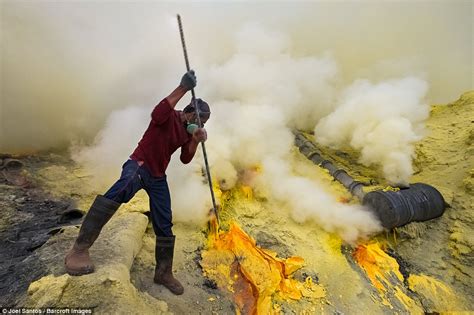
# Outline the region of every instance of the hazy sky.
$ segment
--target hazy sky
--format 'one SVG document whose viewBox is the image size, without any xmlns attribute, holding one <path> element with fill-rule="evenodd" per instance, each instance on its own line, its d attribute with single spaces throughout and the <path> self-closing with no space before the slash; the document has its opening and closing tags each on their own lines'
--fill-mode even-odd
<svg viewBox="0 0 474 315">
<path fill-rule="evenodd" d="M 337 63 L 338 74 L 335 87 L 343 87 L 358 79 L 380 80 L 414 74 L 428 81 L 428 103 L 444 103 L 454 100 L 463 92 L 472 88 L 472 1 L 304 1 L 283 1 L 239 2 L 225 1 L 203 2 L 115 1 L 2 1 L 1 6 L 1 72 L 0 151 L 25 151 L 67 144 L 73 139 L 91 140 L 112 110 L 132 106 L 152 106 L 175 86 L 185 68 L 175 18 L 175 13 L 180 13 L 183 18 L 191 63 L 202 79 L 211 66 L 224 63 L 235 54 L 235 32 L 248 22 L 257 23 L 270 32 L 284 34 L 289 43 L 285 46 L 288 54 L 295 58 L 328 55 Z M 269 49 L 264 42 L 254 44 L 259 49 Z"/>
</svg>

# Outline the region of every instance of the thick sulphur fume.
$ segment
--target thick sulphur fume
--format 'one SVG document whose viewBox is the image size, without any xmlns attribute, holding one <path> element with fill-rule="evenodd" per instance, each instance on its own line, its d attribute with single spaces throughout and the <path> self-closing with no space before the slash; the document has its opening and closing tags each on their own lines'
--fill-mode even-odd
<svg viewBox="0 0 474 315">
<path fill-rule="evenodd" d="M 150 203 L 142 190 L 133 201 L 122 206 L 90 255 L 98 257 L 98 274 L 75 278 L 63 273 L 56 256 L 77 233 L 77 223 L 45 231 L 46 243 L 29 251 L 40 265 L 24 265 L 38 271 L 38 278 L 25 283 L 20 298 L 35 307 L 66 307 L 65 303 L 95 302 L 99 313 L 115 313 L 122 305 L 148 313 L 212 312 L 245 314 L 314 313 L 423 313 L 471 311 L 472 238 L 470 217 L 472 185 L 473 100 L 472 87 L 472 3 L 465 1 L 411 2 L 216 2 L 22 1 L 4 0 L 0 2 L 1 61 L 0 72 L 0 165 L 6 212 L 17 220 L 18 210 L 46 209 L 52 197 L 72 201 L 64 208 L 85 209 L 96 194 L 102 194 L 113 184 L 150 122 L 152 109 L 178 85 L 186 69 L 175 14 L 182 16 L 191 68 L 197 75 L 196 95 L 209 103 L 211 114 L 205 127 L 208 135 L 206 146 L 220 221 L 209 216 L 212 205 L 200 147 L 191 163 L 183 165 L 175 152 L 166 173 L 171 195 L 176 248 L 173 272 L 186 287 L 184 298 L 168 299 L 150 276 L 155 265 L 156 242 L 153 227 L 149 224 Z M 443 196 L 443 215 L 430 221 L 412 223 L 389 230 L 319 164 L 310 162 L 295 146 L 296 130 L 309 136 L 315 147 L 368 190 L 384 187 L 393 192 L 420 181 L 437 187 Z M 31 181 L 51 194 L 31 204 L 26 178 L 31 175 Z M 15 173 L 7 168 L 18 158 L 23 169 Z M 188 93 L 175 108 L 181 110 L 191 101 Z M 112 235 L 116 228 L 127 242 Z M 125 261 L 116 268 L 110 263 L 117 259 Z M 17 246 L 22 242 L 15 240 L 6 245 Z"/>
<path fill-rule="evenodd" d="M 21 2 L 6 0 L 1 2 L 2 74 L 2 114 L 1 149 L 11 152 L 22 152 L 68 145 L 71 140 L 90 141 L 102 127 L 111 111 L 133 106 L 151 108 L 172 85 L 173 79 L 184 69 L 174 15 L 179 12 L 184 18 L 192 64 L 203 79 L 209 70 L 230 60 L 240 51 L 234 40 L 235 33 L 241 30 L 242 37 L 258 35 L 256 30 L 245 26 L 259 24 L 270 32 L 270 36 L 253 43 L 242 52 L 250 58 L 283 49 L 287 59 L 305 59 L 314 64 L 313 57 L 329 60 L 330 66 L 322 64 L 327 74 L 334 77 L 337 86 L 348 86 L 357 79 L 381 80 L 412 75 L 420 76 L 429 82 L 428 96 L 431 103 L 448 102 L 472 87 L 470 67 L 472 56 L 470 2 L 383 2 L 331 3 L 327 2 L 275 3 L 205 3 L 115 2 Z M 289 99 L 280 100 L 290 109 L 299 103 L 303 106 L 322 106 L 332 101 L 331 90 L 318 90 L 317 100 L 309 98 L 304 103 L 296 90 Z M 256 74 L 232 73 L 231 77 L 219 78 L 223 82 L 253 81 Z M 267 68 L 277 67 L 278 77 L 288 76 L 289 67 L 282 67 L 271 58 Z M 302 74 L 308 86 L 321 79 L 320 73 Z M 269 93 L 278 93 L 284 85 L 257 85 Z M 213 83 L 201 80 L 198 94 Z"/>
</svg>

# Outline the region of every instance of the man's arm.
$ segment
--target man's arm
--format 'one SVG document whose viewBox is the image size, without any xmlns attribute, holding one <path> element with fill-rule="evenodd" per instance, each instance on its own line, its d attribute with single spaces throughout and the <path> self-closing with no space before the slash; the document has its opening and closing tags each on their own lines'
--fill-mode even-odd
<svg viewBox="0 0 474 315">
<path fill-rule="evenodd" d="M 190 163 L 194 156 L 198 146 L 199 142 L 203 142 L 206 141 L 207 137 L 207 133 L 205 129 L 203 128 L 197 128 L 193 134 L 192 138 L 189 142 L 182 146 L 181 150 L 180 159 L 184 165 Z"/>
<path fill-rule="evenodd" d="M 186 94 L 186 92 L 190 90 L 196 86 L 196 78 L 195 74 L 193 70 L 191 70 L 184 74 L 178 87 L 172 91 L 170 95 L 166 97 L 167 100 L 170 106 L 174 109 L 179 100 Z"/>
<path fill-rule="evenodd" d="M 168 102 L 170 106 L 170 107 L 174 109 L 179 100 L 186 94 L 188 90 L 182 86 L 180 84 L 176 89 L 171 92 L 171 94 L 166 97 L 166 99 Z"/>
<path fill-rule="evenodd" d="M 179 100 L 185 95 L 187 91 L 188 91 L 196 86 L 196 78 L 192 69 L 186 73 L 182 77 L 180 85 L 172 91 L 170 95 L 163 99 L 154 109 L 151 114 L 152 122 L 156 124 L 162 124 L 167 121 L 174 109 Z"/>
</svg>

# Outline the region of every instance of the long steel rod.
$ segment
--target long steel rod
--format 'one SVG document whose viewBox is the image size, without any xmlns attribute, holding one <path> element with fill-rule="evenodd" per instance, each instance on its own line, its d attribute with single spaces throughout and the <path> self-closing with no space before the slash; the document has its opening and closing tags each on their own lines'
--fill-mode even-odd
<svg viewBox="0 0 474 315">
<path fill-rule="evenodd" d="M 212 185 L 212 181 L 207 156 L 206 148 L 204 142 L 201 142 L 204 159 L 207 176 L 208 181 L 211 194 L 213 209 L 214 214 L 216 218 L 218 225 L 219 223 L 219 219 L 216 205 L 215 198 Z M 180 15 L 178 13 L 177 17 L 182 46 L 183 50 L 186 67 L 187 71 L 191 70 L 190 69 L 189 61 L 185 42 L 183 29 Z M 199 113 L 199 109 L 195 101 L 196 100 L 195 93 L 194 89 L 191 89 L 192 99 L 197 117 L 199 127 L 202 127 L 202 125 Z"/>
</svg>

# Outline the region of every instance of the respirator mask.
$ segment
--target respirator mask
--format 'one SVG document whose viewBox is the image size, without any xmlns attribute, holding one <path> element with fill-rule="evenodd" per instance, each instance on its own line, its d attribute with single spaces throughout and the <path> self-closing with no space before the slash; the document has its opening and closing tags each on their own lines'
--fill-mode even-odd
<svg viewBox="0 0 474 315">
<path fill-rule="evenodd" d="M 186 129 L 189 134 L 193 135 L 194 131 L 198 128 L 198 125 L 194 123 L 190 123 L 188 122 L 186 126 Z"/>
</svg>

